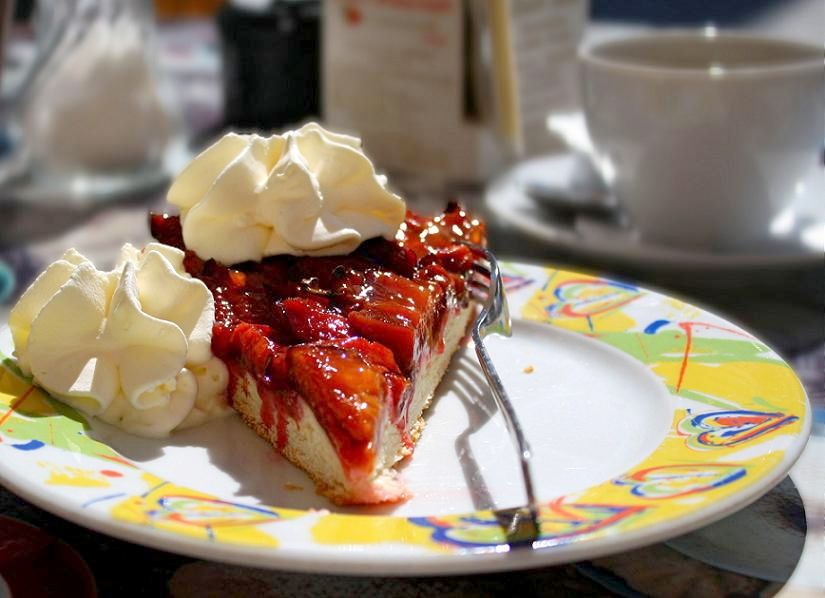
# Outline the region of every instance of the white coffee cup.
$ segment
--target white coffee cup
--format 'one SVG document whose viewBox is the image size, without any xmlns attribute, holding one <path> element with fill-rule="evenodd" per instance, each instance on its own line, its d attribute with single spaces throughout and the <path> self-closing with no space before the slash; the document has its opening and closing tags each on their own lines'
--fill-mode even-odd
<svg viewBox="0 0 825 598">
<path fill-rule="evenodd" d="M 795 190 L 819 161 L 825 127 L 825 68 L 822 48 L 743 34 L 721 33 L 711 29 L 703 31 L 671 31 L 606 42 L 581 49 L 582 97 L 588 129 L 594 143 L 596 159 L 639 235 L 650 242 L 707 250 L 753 245 L 769 238 L 770 223 L 794 200 Z"/>
</svg>

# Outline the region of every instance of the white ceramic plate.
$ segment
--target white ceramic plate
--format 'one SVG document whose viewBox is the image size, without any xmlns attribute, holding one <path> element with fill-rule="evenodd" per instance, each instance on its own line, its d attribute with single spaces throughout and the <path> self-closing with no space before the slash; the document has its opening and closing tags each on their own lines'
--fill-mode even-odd
<svg viewBox="0 0 825 598">
<path fill-rule="evenodd" d="M 13 363 L 0 371 L 0 478 L 7 487 L 45 509 L 93 529 L 160 549 L 247 565 L 327 573 L 397 575 L 465 573 L 533 567 L 588 558 L 667 539 L 706 524 L 750 503 L 779 481 L 803 449 L 811 422 L 805 394 L 791 369 L 765 345 L 737 327 L 695 307 L 626 284 L 539 267 L 507 263 L 504 270 L 515 320 L 513 338 L 490 338 L 490 348 L 535 452 L 534 471 L 541 504 L 541 538 L 531 547 L 510 545 L 495 511 L 520 505 L 523 498 L 514 450 L 470 349 L 461 350 L 440 388 L 415 454 L 401 471 L 415 496 L 403 505 L 378 508 L 337 508 L 315 495 L 307 477 L 280 458 L 234 416 L 160 441 L 135 438 L 84 417 L 52 400 L 15 374 Z M 12 351 L 7 327 L 0 340 L 3 353 Z"/>
<path fill-rule="evenodd" d="M 800 187 L 791 209 L 773 224 L 777 237 L 758 246 L 714 252 L 692 251 L 652 244 L 639 238 L 632 228 L 581 215 L 573 222 L 557 219 L 537 200 L 526 194 L 525 186 L 528 182 L 539 183 L 555 188 L 564 187 L 572 176 L 570 156 L 563 154 L 539 157 L 520 163 L 497 178 L 486 190 L 485 203 L 494 217 L 550 247 L 557 247 L 580 256 L 639 266 L 698 267 L 709 269 L 774 268 L 821 265 L 825 243 L 825 212 L 821 199 L 825 193 L 825 169 L 819 168 L 812 171 L 806 183 Z"/>
</svg>

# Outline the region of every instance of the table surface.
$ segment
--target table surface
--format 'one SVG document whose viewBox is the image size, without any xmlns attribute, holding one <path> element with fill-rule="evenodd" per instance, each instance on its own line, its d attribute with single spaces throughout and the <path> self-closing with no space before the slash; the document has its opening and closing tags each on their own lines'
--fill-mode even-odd
<svg viewBox="0 0 825 598">
<path fill-rule="evenodd" d="M 558 265 L 633 281 L 678 295 L 741 323 L 774 346 L 789 361 L 807 389 L 813 407 L 814 425 L 810 443 L 786 479 L 760 500 L 740 512 L 684 538 L 594 560 L 521 572 L 430 578 L 355 578 L 259 570 L 194 559 L 143 547 L 95 533 L 47 513 L 0 487 L 0 531 L 10 517 L 33 525 L 72 546 L 88 565 L 100 595 L 245 596 L 305 595 L 320 596 L 364 593 L 399 596 L 442 595 L 586 595 L 657 596 L 686 594 L 707 595 L 821 595 L 825 588 L 825 480 L 821 465 L 825 460 L 825 331 L 822 326 L 825 289 L 822 269 L 790 269 L 765 275 L 713 277 L 707 273 L 649 269 L 584 261 L 574 254 L 553 252 L 490 220 L 490 244 L 503 258 Z M 13 268 L 24 281 L 72 245 L 104 266 L 123 242 L 141 243 L 147 240 L 146 211 L 164 206 L 162 196 L 139 197 L 93 210 L 50 212 L 48 220 L 31 208 L 4 205 L 0 190 L 0 216 L 7 225 L 27 227 L 29 242 L 0 249 L 0 261 Z M 776 542 L 748 543 L 719 550 L 713 539 L 740 523 L 777 536 Z M 216 106 L 208 94 L 190 94 L 197 127 L 206 128 L 214 124 Z M 435 210 L 441 202 L 443 188 L 409 193 L 412 209 Z M 462 188 L 459 195 L 470 208 L 486 215 L 479 188 Z M 184 35 L 211 43 L 210 34 L 197 27 Z M 779 558 L 771 552 L 780 542 L 795 549 Z M 0 305 L 0 321 L 5 322 L 10 305 Z M 773 562 L 768 572 L 755 563 Z M 207 51 L 205 71 L 212 67 Z"/>
</svg>

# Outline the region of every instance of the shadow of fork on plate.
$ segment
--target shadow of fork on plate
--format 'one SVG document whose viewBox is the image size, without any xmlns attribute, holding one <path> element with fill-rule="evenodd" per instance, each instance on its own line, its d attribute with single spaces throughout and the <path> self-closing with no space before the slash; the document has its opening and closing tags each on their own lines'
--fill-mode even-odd
<svg viewBox="0 0 825 598">
<path fill-rule="evenodd" d="M 454 373 L 445 381 L 449 383 L 448 390 L 460 400 L 468 415 L 468 426 L 456 438 L 454 445 L 474 507 L 478 511 L 491 510 L 503 531 L 510 547 L 529 546 L 539 538 L 529 510 L 522 506 L 505 508 L 497 508 L 495 501 L 484 477 L 483 470 L 473 451 L 470 440 L 475 432 L 490 421 L 499 411 L 497 404 L 477 363 L 469 353 L 456 359 Z M 507 450 L 514 450 L 508 443 Z M 515 468 L 512 475 L 517 476 Z"/>
</svg>

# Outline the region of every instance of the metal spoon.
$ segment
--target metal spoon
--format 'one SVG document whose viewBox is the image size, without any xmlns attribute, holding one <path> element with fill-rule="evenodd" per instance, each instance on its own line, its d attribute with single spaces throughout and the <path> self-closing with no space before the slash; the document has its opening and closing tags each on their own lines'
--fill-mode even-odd
<svg viewBox="0 0 825 598">
<path fill-rule="evenodd" d="M 577 152 L 563 158 L 564 162 L 560 167 L 567 171 L 567 175 L 552 181 L 532 179 L 524 180 L 522 184 L 526 194 L 545 207 L 569 215 L 586 214 L 591 216 L 615 218 L 619 208 L 609 194 L 608 187 L 588 156 Z"/>
</svg>

